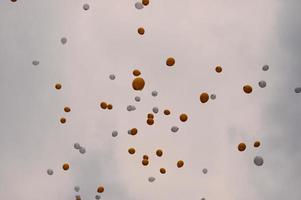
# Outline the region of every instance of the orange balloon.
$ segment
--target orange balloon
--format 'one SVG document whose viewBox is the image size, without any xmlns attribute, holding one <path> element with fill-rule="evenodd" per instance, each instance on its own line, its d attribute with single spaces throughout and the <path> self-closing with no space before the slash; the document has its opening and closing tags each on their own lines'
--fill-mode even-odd
<svg viewBox="0 0 301 200">
<path fill-rule="evenodd" d="M 173 66 L 175 63 L 175 59 L 171 57 L 169 57 L 166 61 L 166 65 L 169 66 Z"/>
<path fill-rule="evenodd" d="M 148 113 L 147 118 L 149 119 L 153 119 L 154 117 L 155 116 L 151 113 Z"/>
<path fill-rule="evenodd" d="M 165 116 L 166 115 L 170 115 L 171 112 L 167 109 L 165 110 L 164 111 Z"/>
<path fill-rule="evenodd" d="M 136 135 L 138 132 L 137 128 L 132 128 L 131 131 L 131 135 Z"/>
<path fill-rule="evenodd" d="M 154 119 L 148 118 L 147 121 L 148 126 L 149 125 L 153 125 L 154 123 Z"/>
<path fill-rule="evenodd" d="M 209 100 L 209 96 L 208 93 L 205 92 L 200 95 L 200 99 L 201 103 L 205 103 Z"/>
<path fill-rule="evenodd" d="M 62 166 L 63 170 L 67 171 L 69 169 L 69 165 L 70 164 L 67 163 L 63 164 L 63 168 Z"/>
<path fill-rule="evenodd" d="M 66 119 L 65 118 L 61 118 L 60 121 L 62 124 L 66 123 Z"/>
<path fill-rule="evenodd" d="M 134 90 L 142 90 L 144 88 L 145 84 L 145 82 L 143 78 L 139 77 L 135 78 L 132 82 L 132 86 Z"/>
<path fill-rule="evenodd" d="M 147 159 L 143 159 L 142 162 L 143 165 L 146 166 L 150 163 L 149 162 Z"/>
<path fill-rule="evenodd" d="M 180 160 L 177 162 L 177 167 L 180 168 L 184 166 L 184 161 Z"/>
<path fill-rule="evenodd" d="M 148 155 L 143 155 L 143 160 L 148 160 L 149 159 Z"/>
<path fill-rule="evenodd" d="M 180 120 L 183 122 L 187 121 L 188 117 L 186 114 L 181 114 L 180 116 Z"/>
<path fill-rule="evenodd" d="M 140 35 L 144 35 L 145 31 L 143 27 L 139 27 L 141 28 L 138 28 L 138 32 Z"/>
<path fill-rule="evenodd" d="M 246 94 L 250 94 L 252 91 L 253 90 L 251 86 L 249 85 L 245 85 L 244 87 L 243 85 L 243 90 Z"/>
<path fill-rule="evenodd" d="M 103 186 L 99 186 L 97 190 L 98 193 L 103 193 L 104 191 L 104 187 Z"/>
<path fill-rule="evenodd" d="M 62 85 L 58 83 L 55 85 L 55 88 L 58 90 L 62 88 Z"/>
<path fill-rule="evenodd" d="M 134 69 L 136 70 L 133 70 L 133 74 L 134 76 L 138 76 L 142 74 L 141 73 L 138 69 Z"/>
<path fill-rule="evenodd" d="M 254 143 L 254 147 L 257 148 L 261 145 L 260 141 L 255 141 Z"/>
<path fill-rule="evenodd" d="M 222 71 L 222 67 L 218 65 L 219 66 L 216 66 L 215 70 L 217 73 L 221 73 Z"/>
<path fill-rule="evenodd" d="M 113 107 L 112 104 L 108 104 L 107 107 L 110 111 Z"/>
<path fill-rule="evenodd" d="M 65 108 L 64 106 L 64 111 L 66 112 L 70 112 L 72 110 L 70 108 L 66 106 Z"/>
<path fill-rule="evenodd" d="M 238 146 L 238 150 L 242 152 L 243 151 L 246 149 L 246 144 L 244 143 L 240 143 Z"/>
<path fill-rule="evenodd" d="M 102 102 L 101 101 L 100 106 L 102 109 L 107 109 L 108 106 L 106 102 Z"/>
<path fill-rule="evenodd" d="M 133 148 L 129 148 L 128 151 L 130 154 L 135 154 L 135 149 Z"/>
<path fill-rule="evenodd" d="M 149 0 L 142 0 L 142 4 L 145 6 L 147 6 L 149 4 Z"/>
<path fill-rule="evenodd" d="M 161 174 L 165 174 L 166 173 L 166 169 L 164 168 L 160 168 L 160 172 Z"/>
<path fill-rule="evenodd" d="M 163 155 L 163 151 L 160 149 L 159 148 L 156 152 L 156 154 L 159 158 L 160 157 Z"/>
</svg>

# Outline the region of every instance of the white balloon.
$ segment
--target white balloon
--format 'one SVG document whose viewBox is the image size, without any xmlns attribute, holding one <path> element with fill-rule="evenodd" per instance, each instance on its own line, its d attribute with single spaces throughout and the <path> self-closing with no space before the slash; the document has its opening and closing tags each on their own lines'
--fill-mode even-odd
<svg viewBox="0 0 301 200">
<path fill-rule="evenodd" d="M 262 68 L 263 71 L 268 71 L 269 69 L 269 65 L 264 65 Z"/>
<path fill-rule="evenodd" d="M 262 80 L 261 82 L 260 80 L 258 84 L 260 88 L 265 88 L 267 84 L 266 82 Z"/>
<path fill-rule="evenodd" d="M 84 4 L 83 7 L 84 10 L 88 10 L 90 8 L 89 4 Z"/>
<path fill-rule="evenodd" d="M 118 136 L 118 132 L 116 130 L 112 132 L 112 136 L 114 137 Z"/>
<path fill-rule="evenodd" d="M 138 96 L 136 96 L 135 99 L 136 102 L 140 102 L 141 100 L 142 99 Z"/>
<path fill-rule="evenodd" d="M 208 170 L 205 168 L 201 171 L 205 174 L 207 174 Z"/>
<path fill-rule="evenodd" d="M 117 77 L 113 74 L 110 74 L 109 76 L 110 80 L 113 80 Z"/>
<path fill-rule="evenodd" d="M 62 37 L 61 40 L 61 41 L 62 44 L 66 44 L 67 42 L 67 38 L 66 37 Z"/>
<path fill-rule="evenodd" d="M 54 171 L 52 169 L 48 169 L 47 172 L 48 175 L 53 175 Z"/>
<path fill-rule="evenodd" d="M 149 177 L 148 180 L 150 182 L 154 182 L 156 180 L 155 177 Z"/>
<path fill-rule="evenodd" d="M 80 188 L 79 186 L 75 186 L 74 189 L 76 192 L 79 192 Z"/>
<path fill-rule="evenodd" d="M 215 94 L 211 94 L 210 97 L 213 101 L 214 100 L 216 99 L 216 95 Z"/>
<path fill-rule="evenodd" d="M 301 87 L 296 87 L 295 89 L 295 93 L 300 93 L 301 91 Z"/>
<path fill-rule="evenodd" d="M 172 126 L 171 129 L 172 132 L 176 132 L 180 129 L 176 126 Z"/>
<path fill-rule="evenodd" d="M 152 111 L 153 111 L 156 115 L 159 111 L 158 107 L 153 107 Z"/>
<path fill-rule="evenodd" d="M 39 61 L 35 60 L 31 63 L 36 66 L 39 65 Z"/>
<path fill-rule="evenodd" d="M 79 150 L 81 147 L 79 143 L 75 143 L 74 146 L 75 149 Z"/>
<path fill-rule="evenodd" d="M 138 9 L 139 10 L 144 8 L 144 5 L 140 2 L 136 2 L 135 5 L 136 9 Z"/>
<path fill-rule="evenodd" d="M 260 156 L 256 156 L 254 159 L 254 164 L 258 166 L 262 166 L 264 162 L 263 158 Z"/>
<path fill-rule="evenodd" d="M 82 146 L 79 150 L 79 151 L 81 154 L 85 154 L 86 153 L 86 149 L 83 147 Z"/>
<path fill-rule="evenodd" d="M 152 91 L 151 95 L 154 97 L 156 97 L 158 94 L 158 92 L 156 91 Z"/>
</svg>

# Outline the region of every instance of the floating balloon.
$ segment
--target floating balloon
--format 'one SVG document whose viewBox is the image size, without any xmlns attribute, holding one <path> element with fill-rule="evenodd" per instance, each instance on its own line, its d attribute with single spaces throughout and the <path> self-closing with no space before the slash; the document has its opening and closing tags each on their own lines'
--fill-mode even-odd
<svg viewBox="0 0 301 200">
<path fill-rule="evenodd" d="M 108 104 L 107 107 L 110 111 L 113 107 L 112 104 Z"/>
<path fill-rule="evenodd" d="M 260 156 L 256 156 L 254 159 L 254 164 L 257 166 L 262 166 L 264 162 L 263 158 Z"/>
<path fill-rule="evenodd" d="M 97 190 L 98 193 L 103 193 L 104 191 L 104 187 L 103 186 L 99 186 Z"/>
<path fill-rule="evenodd" d="M 205 103 L 209 100 L 209 96 L 208 93 L 204 92 L 205 93 L 201 93 L 200 98 L 201 103 Z"/>
<path fill-rule="evenodd" d="M 145 84 L 145 82 L 143 78 L 139 77 L 135 78 L 132 82 L 132 86 L 134 90 L 142 90 L 144 88 Z"/>
<path fill-rule="evenodd" d="M 189 119 L 188 118 L 187 114 L 181 114 L 180 117 L 180 121 L 185 122 Z"/>
<path fill-rule="evenodd" d="M 257 148 L 261 145 L 260 142 L 261 141 L 255 141 L 254 143 L 254 147 Z"/>
<path fill-rule="evenodd" d="M 203 174 L 207 174 L 208 170 L 205 168 L 202 170 Z"/>
<path fill-rule="evenodd" d="M 136 102 L 140 102 L 141 100 L 142 99 L 138 96 L 136 96 L 135 99 Z"/>
<path fill-rule="evenodd" d="M 128 148 L 128 152 L 131 154 L 134 154 L 135 153 L 135 149 L 134 148 L 130 148 L 129 150 Z"/>
<path fill-rule="evenodd" d="M 253 90 L 251 86 L 249 85 L 245 85 L 244 87 L 243 85 L 243 90 L 246 94 L 250 94 L 252 91 Z"/>
<path fill-rule="evenodd" d="M 35 60 L 31 63 L 35 66 L 39 65 L 39 61 Z"/>
<path fill-rule="evenodd" d="M 149 119 L 153 119 L 154 117 L 155 116 L 151 113 L 148 113 L 147 118 Z"/>
<path fill-rule="evenodd" d="M 84 147 L 80 147 L 79 151 L 81 154 L 85 154 L 86 153 L 86 149 Z"/>
<path fill-rule="evenodd" d="M 266 82 L 262 80 L 261 82 L 260 80 L 258 84 L 260 88 L 265 88 L 267 84 L 266 83 Z"/>
<path fill-rule="evenodd" d="M 65 118 L 61 118 L 60 121 L 63 125 L 64 124 L 66 123 L 66 119 Z"/>
<path fill-rule="evenodd" d="M 160 157 L 163 155 L 163 151 L 160 149 L 159 148 L 156 152 L 156 154 L 159 158 Z"/>
<path fill-rule="evenodd" d="M 141 73 L 140 70 L 136 69 L 134 71 L 133 69 L 133 74 L 134 76 L 138 76 L 142 74 Z"/>
<path fill-rule="evenodd" d="M 153 182 L 155 181 L 155 177 L 150 177 L 149 176 L 148 181 L 152 183 Z"/>
<path fill-rule="evenodd" d="M 101 101 L 100 106 L 102 109 L 107 109 L 108 106 L 106 102 L 102 102 Z"/>
<path fill-rule="evenodd" d="M 80 187 L 79 186 L 75 186 L 74 189 L 77 193 L 78 192 L 80 191 Z"/>
<path fill-rule="evenodd" d="M 160 172 L 161 174 L 165 174 L 166 173 L 166 169 L 164 168 L 160 168 Z"/>
<path fill-rule="evenodd" d="M 159 111 L 158 107 L 153 107 L 152 111 L 153 111 L 156 115 Z"/>
<path fill-rule="evenodd" d="M 216 99 L 216 95 L 215 94 L 211 94 L 210 97 L 210 99 L 215 100 Z"/>
<path fill-rule="evenodd" d="M 296 92 L 294 93 L 301 93 L 301 87 L 296 87 L 294 91 Z"/>
<path fill-rule="evenodd" d="M 149 4 L 149 0 L 142 0 L 142 4 L 145 6 L 147 6 Z"/>
<path fill-rule="evenodd" d="M 158 92 L 156 91 L 152 91 L 151 95 L 154 97 L 156 97 L 158 94 Z"/>
<path fill-rule="evenodd" d="M 64 107 L 64 111 L 68 113 L 69 112 L 71 111 L 70 107 L 66 107 L 68 106 Z"/>
<path fill-rule="evenodd" d="M 246 149 L 246 144 L 244 143 L 240 143 L 238 146 L 238 150 L 242 152 L 243 151 Z"/>
<path fill-rule="evenodd" d="M 143 159 L 142 162 L 143 165 L 146 166 L 150 163 L 149 162 L 147 159 Z"/>
<path fill-rule="evenodd" d="M 166 115 L 170 115 L 171 112 L 167 109 L 165 110 L 164 111 L 165 116 Z"/>
<path fill-rule="evenodd" d="M 115 137 L 119 136 L 118 135 L 118 132 L 116 130 L 112 132 L 112 136 Z"/>
<path fill-rule="evenodd" d="M 89 10 L 90 7 L 89 4 L 84 4 L 83 7 L 84 10 Z"/>
<path fill-rule="evenodd" d="M 141 28 L 138 28 L 138 32 L 140 35 L 144 35 L 145 31 L 143 27 L 139 27 Z"/>
<path fill-rule="evenodd" d="M 127 107 L 127 111 L 135 111 L 136 109 L 137 108 L 133 105 L 128 105 Z"/>
<path fill-rule="evenodd" d="M 136 2 L 135 4 L 135 8 L 139 10 L 144 8 L 144 5 L 140 2 Z"/>
<path fill-rule="evenodd" d="M 114 74 L 110 74 L 109 77 L 110 80 L 115 80 L 115 78 L 116 78 Z"/>
<path fill-rule="evenodd" d="M 79 150 L 81 147 L 79 143 L 75 143 L 74 146 L 75 149 Z"/>
<path fill-rule="evenodd" d="M 143 155 L 143 159 L 148 160 L 149 159 L 148 155 Z"/>
<path fill-rule="evenodd" d="M 182 168 L 184 165 L 184 161 L 180 160 L 177 162 L 177 167 L 180 168 Z"/>
<path fill-rule="evenodd" d="M 269 65 L 264 65 L 262 68 L 263 71 L 268 71 L 269 69 Z"/>
<path fill-rule="evenodd" d="M 175 63 L 175 59 L 171 57 L 169 57 L 166 61 L 166 65 L 169 66 L 173 66 Z"/>
<path fill-rule="evenodd" d="M 55 85 L 55 87 L 58 91 L 59 90 L 62 88 L 62 85 L 58 83 Z"/>
<path fill-rule="evenodd" d="M 172 132 L 176 132 L 180 129 L 176 126 L 172 126 L 171 129 Z"/>
<path fill-rule="evenodd" d="M 148 126 L 149 125 L 153 125 L 154 123 L 154 119 L 148 118 L 147 121 Z"/>
<path fill-rule="evenodd" d="M 218 65 L 219 66 L 216 66 L 215 70 L 217 73 L 221 73 L 222 71 L 222 67 Z"/>
<path fill-rule="evenodd" d="M 67 43 L 67 38 L 66 37 L 62 37 L 61 40 L 61 42 L 63 45 Z"/>
<path fill-rule="evenodd" d="M 53 175 L 54 173 L 55 172 L 51 169 L 48 169 L 47 172 L 48 175 Z"/>
<path fill-rule="evenodd" d="M 97 200 L 101 199 L 101 196 L 100 195 L 96 195 L 95 198 Z"/>
<path fill-rule="evenodd" d="M 131 135 L 136 135 L 138 132 L 137 128 L 132 128 L 131 131 Z"/>
<path fill-rule="evenodd" d="M 63 164 L 63 168 L 62 166 L 63 170 L 67 171 L 69 169 L 69 165 L 70 164 L 67 163 Z"/>
</svg>

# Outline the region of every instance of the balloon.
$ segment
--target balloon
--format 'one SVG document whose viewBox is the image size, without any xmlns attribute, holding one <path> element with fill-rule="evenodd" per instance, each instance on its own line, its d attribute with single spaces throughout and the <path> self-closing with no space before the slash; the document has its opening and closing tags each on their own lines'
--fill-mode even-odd
<svg viewBox="0 0 301 200">
<path fill-rule="evenodd" d="M 156 91 L 152 91 L 151 95 L 154 97 L 156 97 L 158 94 L 158 92 Z"/>
<path fill-rule="evenodd" d="M 254 147 L 257 148 L 261 145 L 260 142 L 261 141 L 255 141 L 254 143 Z"/>
<path fill-rule="evenodd" d="M 222 71 L 222 67 L 218 65 L 219 66 L 216 66 L 215 70 L 217 73 L 221 73 Z"/>
<path fill-rule="evenodd" d="M 155 181 L 155 177 L 149 177 L 148 180 L 150 182 L 154 182 Z"/>
<path fill-rule="evenodd" d="M 62 124 L 66 123 L 66 119 L 65 118 L 61 118 L 60 121 Z"/>
<path fill-rule="evenodd" d="M 149 159 L 148 155 L 143 155 L 143 159 L 148 160 Z"/>
<path fill-rule="evenodd" d="M 243 85 L 243 90 L 246 94 L 250 94 L 252 91 L 253 90 L 251 86 L 249 85 L 245 85 L 244 87 Z"/>
<path fill-rule="evenodd" d="M 188 118 L 187 114 L 181 114 L 180 117 L 180 121 L 185 122 L 189 119 Z"/>
<path fill-rule="evenodd" d="M 166 169 L 164 168 L 160 168 L 160 172 L 161 174 L 165 174 L 166 173 Z"/>
<path fill-rule="evenodd" d="M 136 135 L 138 132 L 139 131 L 135 128 L 132 128 L 131 131 L 131 135 Z"/>
<path fill-rule="evenodd" d="M 143 78 L 139 77 L 135 78 L 132 82 L 132 86 L 134 90 L 142 90 L 144 88 L 145 84 L 145 82 Z"/>
<path fill-rule="evenodd" d="M 267 84 L 266 83 L 266 82 L 262 80 L 261 82 L 260 80 L 258 84 L 260 88 L 265 88 Z"/>
<path fill-rule="evenodd" d="M 89 4 L 84 4 L 83 7 L 84 10 L 88 10 L 90 8 Z"/>
<path fill-rule="evenodd" d="M 140 2 L 136 2 L 135 5 L 136 9 L 138 9 L 139 10 L 144 8 L 144 5 Z"/>
<path fill-rule="evenodd" d="M 74 189 L 76 192 L 79 192 L 80 188 L 79 186 L 75 186 Z"/>
<path fill-rule="evenodd" d="M 216 99 L 216 95 L 215 94 L 211 94 L 210 97 L 210 99 L 215 100 Z"/>
<path fill-rule="evenodd" d="M 101 101 L 100 106 L 102 109 L 107 109 L 107 105 L 108 106 L 106 102 L 102 102 Z"/>
<path fill-rule="evenodd" d="M 208 170 L 205 168 L 202 170 L 203 174 L 207 174 Z"/>
<path fill-rule="evenodd" d="M 81 147 L 79 143 L 75 143 L 74 146 L 75 149 L 79 150 Z"/>
<path fill-rule="evenodd" d="M 163 155 L 163 151 L 160 149 L 159 148 L 156 152 L 156 154 L 159 158 L 160 157 Z"/>
<path fill-rule="evenodd" d="M 158 107 L 153 107 L 152 111 L 153 111 L 156 115 L 159 111 Z"/>
<path fill-rule="evenodd" d="M 85 154 L 86 153 L 86 149 L 83 147 L 82 146 L 79 150 L 79 151 L 81 154 Z"/>
<path fill-rule="evenodd" d="M 166 61 L 166 65 L 169 66 L 173 66 L 175 63 L 175 59 L 171 57 L 169 57 Z"/>
<path fill-rule="evenodd" d="M 69 112 L 71 111 L 70 107 L 66 107 L 68 106 L 64 107 L 64 111 L 68 113 Z"/>
<path fill-rule="evenodd" d="M 99 186 L 97 190 L 98 193 L 103 193 L 104 191 L 104 187 L 103 186 Z"/>
<path fill-rule="evenodd" d="M 148 113 L 147 118 L 149 119 L 153 119 L 154 117 L 155 116 L 151 113 Z"/>
<path fill-rule="evenodd" d="M 143 27 L 139 27 L 141 28 L 138 28 L 138 32 L 140 35 L 144 35 L 145 31 Z"/>
<path fill-rule="evenodd" d="M 142 4 L 145 6 L 147 6 L 149 4 L 149 0 L 142 0 Z"/>
<path fill-rule="evenodd" d="M 263 71 L 268 71 L 269 69 L 269 65 L 264 65 L 262 68 Z"/>
<path fill-rule="evenodd" d="M 130 148 L 129 150 L 128 148 L 128 152 L 131 154 L 134 154 L 135 153 L 135 149 L 134 148 Z"/>
<path fill-rule="evenodd" d="M 113 107 L 112 104 L 108 104 L 107 107 L 110 111 Z"/>
<path fill-rule="evenodd" d="M 67 43 L 67 38 L 66 37 L 62 37 L 61 40 L 61 42 L 63 45 Z"/>
<path fill-rule="evenodd" d="M 118 132 L 116 130 L 112 132 L 112 136 L 114 137 L 118 136 Z"/>
<path fill-rule="evenodd" d="M 153 125 L 154 123 L 154 119 L 150 118 L 147 119 L 147 124 L 149 125 Z"/>
<path fill-rule="evenodd" d="M 167 109 L 165 110 L 164 111 L 165 116 L 166 115 L 170 115 L 171 112 Z"/>
<path fill-rule="evenodd" d="M 110 80 L 114 80 L 116 78 L 114 74 L 110 74 L 109 77 Z"/>
<path fill-rule="evenodd" d="M 58 83 L 55 85 L 55 88 L 58 90 L 62 88 L 62 85 Z"/>
<path fill-rule="evenodd" d="M 184 161 L 180 160 L 177 162 L 177 167 L 180 168 L 184 166 Z"/>
<path fill-rule="evenodd" d="M 240 143 L 238 146 L 238 150 L 242 152 L 243 151 L 246 149 L 246 144 L 244 143 Z"/>
<path fill-rule="evenodd" d="M 136 107 L 132 105 L 128 105 L 127 107 L 127 111 L 132 111 L 136 110 Z"/>
<path fill-rule="evenodd" d="M 176 132 L 180 129 L 176 126 L 172 126 L 171 129 L 172 132 Z"/>
<path fill-rule="evenodd" d="M 53 175 L 54 171 L 52 169 L 48 169 L 47 172 L 48 175 Z"/>
<path fill-rule="evenodd" d="M 294 91 L 296 92 L 294 93 L 301 93 L 301 87 L 296 87 Z"/>
<path fill-rule="evenodd" d="M 134 76 L 138 76 L 142 74 L 141 73 L 140 70 L 136 69 L 134 71 L 133 69 L 133 74 Z"/>
<path fill-rule="evenodd" d="M 96 195 L 95 198 L 97 200 L 101 199 L 101 196 L 100 195 Z"/>
<path fill-rule="evenodd" d="M 69 169 L 69 165 L 70 164 L 67 163 L 63 164 L 63 168 L 62 166 L 63 170 L 67 171 Z"/>
<path fill-rule="evenodd" d="M 209 100 L 209 96 L 208 93 L 205 92 L 200 95 L 200 99 L 201 103 L 205 103 Z"/>
<path fill-rule="evenodd" d="M 254 164 L 258 166 L 262 166 L 264 162 L 263 158 L 260 156 L 256 156 L 254 159 Z"/>
<path fill-rule="evenodd" d="M 31 63 L 36 66 L 39 65 L 39 61 L 35 60 Z"/>
<path fill-rule="evenodd" d="M 135 99 L 136 102 L 140 102 L 141 100 L 142 99 L 138 96 L 136 96 Z"/>
<path fill-rule="evenodd" d="M 146 166 L 150 163 L 149 162 L 147 159 L 143 159 L 142 162 L 143 165 Z"/>
</svg>

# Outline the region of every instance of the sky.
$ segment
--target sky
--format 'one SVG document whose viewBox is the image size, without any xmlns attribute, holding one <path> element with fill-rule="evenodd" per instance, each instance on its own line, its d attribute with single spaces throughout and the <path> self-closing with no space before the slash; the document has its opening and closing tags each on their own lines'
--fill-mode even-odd
<svg viewBox="0 0 301 200">
<path fill-rule="evenodd" d="M 75 195 L 81 195 L 82 199 L 94 199 L 99 185 L 103 185 L 105 189 L 100 198 L 110 200 L 153 200 L 184 199 L 267 200 L 300 200 L 301 175 L 299 171 L 300 165 L 301 95 L 294 92 L 295 87 L 301 87 L 301 57 L 301 22 L 299 15 L 301 2 L 297 0 L 210 1 L 206 0 L 151 0 L 149 5 L 140 10 L 135 9 L 136 0 L 97 1 L 67 0 L 18 0 L 14 3 L 8 0 L 1 0 L 0 5 L 0 134 L 0 194 L 2 199 L 49 200 L 75 199 Z M 131 72 L 135 69 L 139 69 L 146 85 L 142 91 L 134 91 L 131 85 L 134 77 Z M 146 116 L 155 105 L 159 108 L 159 113 L 155 115 L 155 123 L 152 127 L 146 124 Z M 198 98 L 203 91 L 217 96 L 203 105 Z M 113 110 L 102 110 L 99 105 L 103 100 L 113 105 Z M 86 148 L 86 154 L 81 154 L 72 146 L 77 142 Z M 253 162 L 254 156 L 262 156 L 265 163 L 257 167 Z M 254 91 L 246 95 L 241 88 L 246 84 L 252 85 Z M 174 57 L 177 62 L 170 68 L 165 64 L 167 57 Z M 143 154 L 149 155 L 150 164 L 146 167 L 141 164 Z M 238 152 L 237 145 L 243 141 L 248 146 L 244 152 Z M 131 136 L 126 132 L 133 127 L 138 129 L 137 136 Z M 188 114 L 188 121 L 184 123 L 179 120 L 180 113 Z M 160 159 L 154 154 L 157 149 L 163 149 L 163 155 Z M 175 166 L 178 160 L 184 160 L 184 167 L 179 169 Z M 257 83 L 263 79 L 268 85 L 261 89 Z M 137 110 L 130 112 L 126 109 L 127 105 L 135 105 Z M 215 73 L 215 65 L 222 65 L 222 73 Z M 145 27 L 144 36 L 137 33 L 138 27 Z M 61 170 L 64 163 L 70 163 L 69 171 Z M 179 130 L 176 134 L 170 131 L 171 126 L 178 126 Z M 260 148 L 254 149 L 253 144 L 258 139 L 261 143 Z M 133 156 L 128 153 L 130 146 L 137 150 Z M 164 108 L 171 111 L 170 117 L 163 114 Z M 158 171 L 163 166 L 168 172 L 163 175 Z M 62 83 L 61 91 L 54 88 L 56 83 Z M 157 98 L 150 95 L 153 90 L 159 91 Z M 62 116 L 68 120 L 64 125 L 59 122 Z M 82 10 L 85 3 L 90 5 L 89 11 Z M 72 109 L 70 113 L 63 112 L 66 105 Z M 147 180 L 150 176 L 157 178 L 152 184 Z M 60 41 L 63 36 L 68 39 L 64 46 Z M 54 169 L 54 174 L 49 176 L 46 169 Z M 263 72 L 262 66 L 268 64 L 270 69 Z M 115 74 L 116 80 L 109 80 L 109 74 Z M 141 96 L 141 102 L 135 102 L 134 96 Z M 80 193 L 73 191 L 76 185 L 80 186 Z M 118 137 L 111 137 L 114 130 L 118 131 Z M 32 60 L 38 60 L 40 65 L 33 65 Z M 202 173 L 203 168 L 209 169 L 207 174 Z"/>
</svg>

